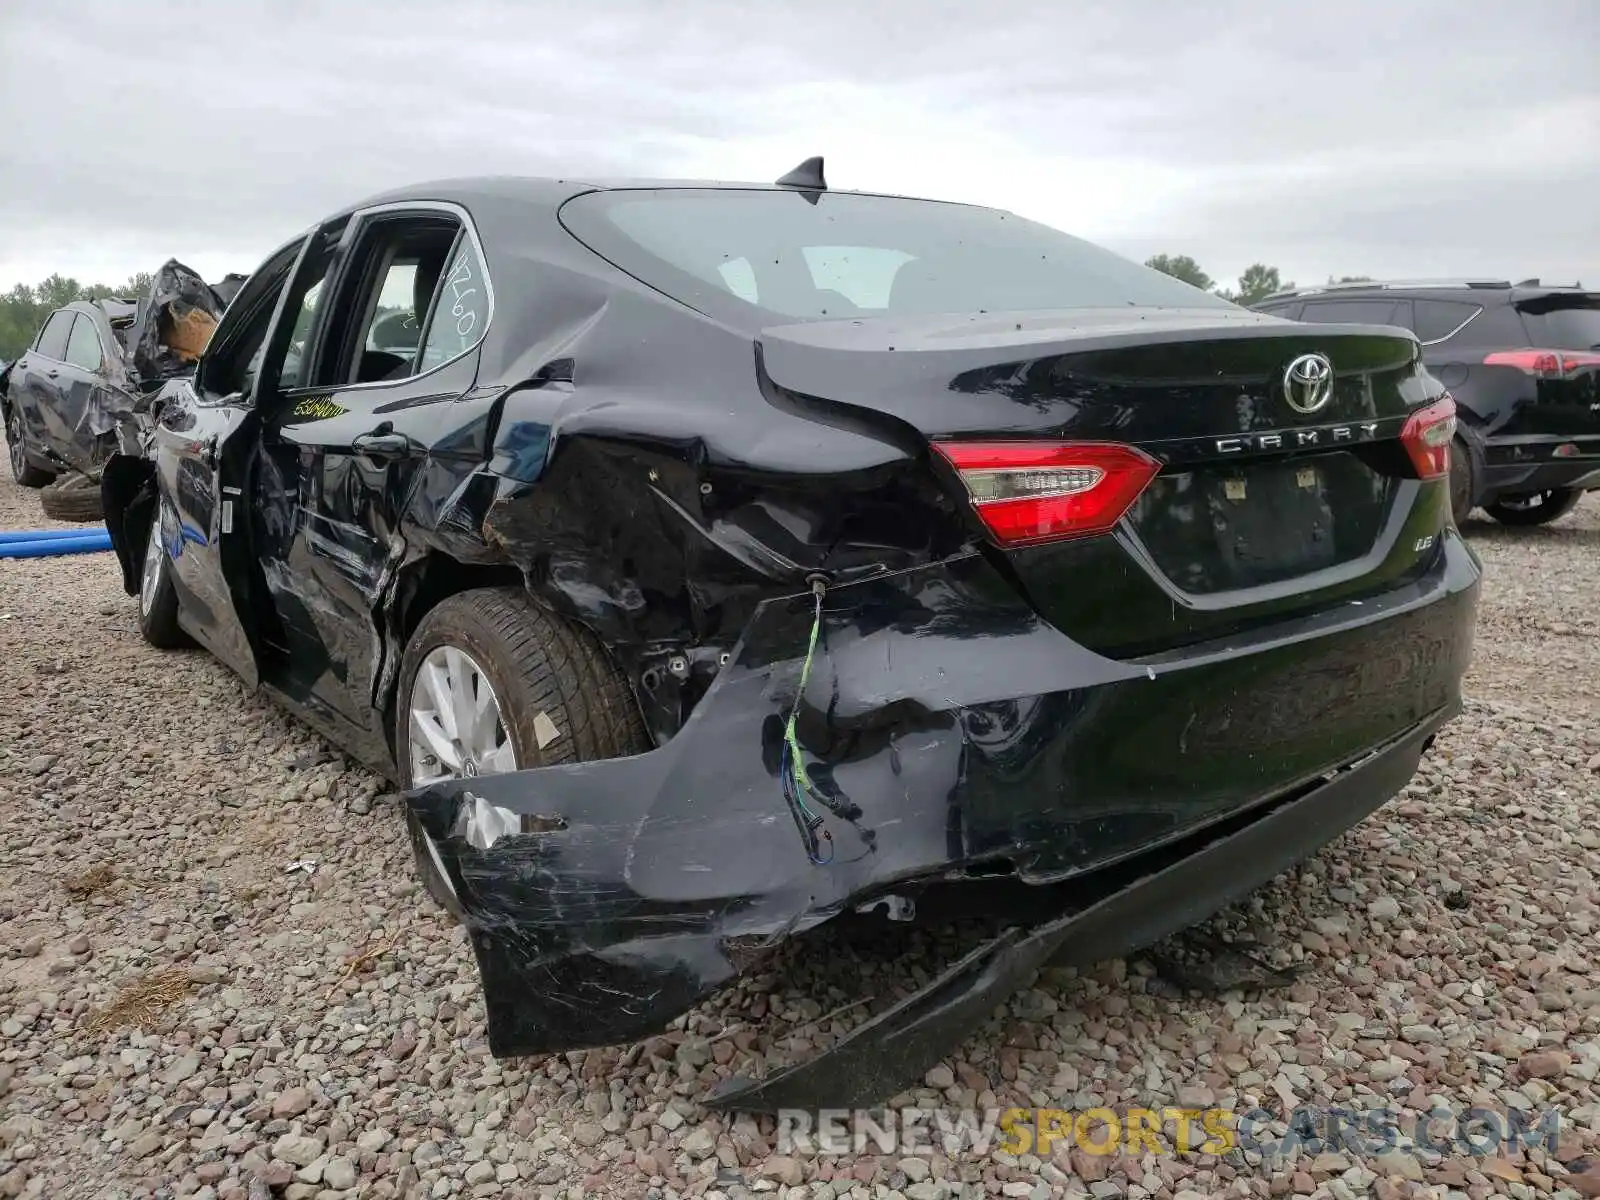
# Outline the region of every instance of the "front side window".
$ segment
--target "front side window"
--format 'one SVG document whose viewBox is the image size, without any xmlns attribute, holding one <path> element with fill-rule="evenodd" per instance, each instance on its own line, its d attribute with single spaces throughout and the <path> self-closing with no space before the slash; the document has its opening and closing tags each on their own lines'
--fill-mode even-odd
<svg viewBox="0 0 1600 1200">
<path fill-rule="evenodd" d="M 298 306 L 294 313 L 294 326 L 280 379 L 280 386 L 286 389 L 300 385 L 303 370 L 308 360 L 307 345 L 326 279 L 319 276 L 299 297 Z"/>
<path fill-rule="evenodd" d="M 685 189 L 595 191 L 573 198 L 560 211 L 561 222 L 585 245 L 635 278 L 693 307 L 757 326 L 775 319 L 823 320 L 859 314 L 874 316 L 1132 307 L 1236 308 L 1231 303 L 1055 229 L 993 209 L 892 197 L 766 190 Z"/>
<path fill-rule="evenodd" d="M 216 396 L 250 397 L 262 362 L 277 302 L 300 251 L 303 239 L 280 249 L 254 272 L 229 304 L 202 357 L 197 381 L 203 391 Z"/>
<path fill-rule="evenodd" d="M 65 361 L 69 333 L 76 314 L 70 310 L 64 309 L 53 313 L 42 328 L 34 348 L 40 355 L 59 361 Z"/>
<path fill-rule="evenodd" d="M 103 355 L 101 345 L 92 318 L 79 313 L 71 329 L 65 359 L 69 363 L 90 372 L 99 372 L 103 365 Z"/>
<path fill-rule="evenodd" d="M 309 385 L 313 345 L 319 316 L 329 289 L 329 279 L 335 269 L 346 222 L 342 219 L 324 227 L 313 236 L 301 262 L 288 281 L 282 303 L 282 314 L 267 345 L 265 354 L 283 356 L 274 364 L 269 358 L 258 361 L 255 368 L 270 380 L 275 376 L 274 393 Z M 282 328 L 284 324 L 291 325 L 286 337 Z"/>
</svg>

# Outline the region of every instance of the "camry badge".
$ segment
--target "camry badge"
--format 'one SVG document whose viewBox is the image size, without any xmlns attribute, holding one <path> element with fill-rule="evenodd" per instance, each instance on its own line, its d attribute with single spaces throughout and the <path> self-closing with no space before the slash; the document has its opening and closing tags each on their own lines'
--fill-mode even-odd
<svg viewBox="0 0 1600 1200">
<path fill-rule="evenodd" d="M 1331 397 L 1334 374 L 1331 362 L 1324 354 L 1310 353 L 1298 357 L 1290 362 L 1284 373 L 1283 383 L 1286 400 L 1291 407 L 1300 413 L 1311 414 L 1323 408 Z"/>
</svg>

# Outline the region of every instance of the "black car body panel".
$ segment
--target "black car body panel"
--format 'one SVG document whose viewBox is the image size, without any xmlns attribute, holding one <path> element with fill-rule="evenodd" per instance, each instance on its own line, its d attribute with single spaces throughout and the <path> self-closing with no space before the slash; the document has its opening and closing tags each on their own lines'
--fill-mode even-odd
<svg viewBox="0 0 1600 1200">
<path fill-rule="evenodd" d="M 596 637 L 631 688 L 655 749 L 629 757 L 443 783 L 407 795 L 420 867 L 448 889 L 477 949 L 497 1054 L 602 1044 L 656 1031 L 776 941 L 886 897 L 999 888 L 1037 925 L 1108 899 L 1173 848 L 1297 801 L 1377 754 L 1382 787 L 1409 774 L 1422 739 L 1455 709 L 1471 643 L 1478 565 L 1450 526 L 1444 483 L 1416 472 L 1398 433 L 1440 397 L 1405 332 L 1358 326 L 1312 332 L 1141 273 L 1139 306 L 832 317 L 833 293 L 808 299 L 787 279 L 788 311 L 769 311 L 629 248 L 600 222 L 613 198 L 599 184 L 477 179 L 417 186 L 338 214 L 282 247 L 239 288 L 194 377 L 170 382 L 152 402 L 143 454 L 115 459 L 105 475 L 106 516 L 131 592 L 151 519 L 159 519 L 184 630 L 355 755 L 398 779 L 397 678 L 406 642 L 429 607 L 465 588 L 514 584 Z M 944 448 L 975 437 L 1125 444 L 1156 472 L 1148 494 L 1104 534 L 1009 547 L 989 536 Z M 832 858 L 815 853 L 785 789 L 788 719 L 827 813 L 817 819 Z M 1287 406 L 1285 368 L 1316 351 L 1337 364 L 1311 412 Z M 797 223 L 830 220 L 831 194 L 737 187 Z M 417 350 L 362 335 L 386 308 L 412 305 Z M 626 202 L 716 200 L 720 189 L 626 184 Z M 1338 794 L 1316 819 L 1320 842 L 1370 809 Z M 1137 269 L 1083 252 L 1090 273 Z M 928 203 L 857 196 L 853 209 Z M 797 686 L 815 632 L 814 669 L 803 697 Z"/>
<path fill-rule="evenodd" d="M 1551 489 L 1600 489 L 1600 294 L 1578 288 L 1488 281 L 1453 284 L 1345 285 L 1272 297 L 1254 306 L 1259 311 L 1315 323 L 1369 320 L 1413 330 L 1421 341 L 1424 363 L 1456 400 L 1462 438 L 1473 457 L 1477 504 L 1490 504 Z M 1563 354 L 1562 369 L 1533 371 L 1524 358 L 1509 352 L 1544 350 Z"/>
</svg>

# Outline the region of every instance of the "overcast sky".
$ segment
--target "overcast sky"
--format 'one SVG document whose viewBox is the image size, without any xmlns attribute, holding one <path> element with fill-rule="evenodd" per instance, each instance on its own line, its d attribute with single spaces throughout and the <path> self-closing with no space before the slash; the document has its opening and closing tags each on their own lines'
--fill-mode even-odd
<svg viewBox="0 0 1600 1200">
<path fill-rule="evenodd" d="M 1220 282 L 1260 259 L 1303 283 L 1342 273 L 1393 277 L 1477 274 L 1600 282 L 1600 0 L 1311 0 L 1128 0 L 1110 4 L 888 0 L 589 0 L 571 5 L 519 0 L 261 0 L 206 4 L 150 0 L 0 0 L 0 289 L 57 272 L 114 283 L 176 255 L 212 278 L 253 268 L 269 250 L 329 211 L 391 185 L 457 174 L 649 175 L 769 181 L 809 154 L 824 154 L 833 187 L 904 192 L 999 205 L 1142 258 L 1159 251 L 1190 254 Z"/>
</svg>

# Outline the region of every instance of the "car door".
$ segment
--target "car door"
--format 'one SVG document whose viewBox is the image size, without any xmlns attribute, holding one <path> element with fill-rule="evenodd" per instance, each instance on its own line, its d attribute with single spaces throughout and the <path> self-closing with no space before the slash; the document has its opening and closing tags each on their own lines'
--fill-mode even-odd
<svg viewBox="0 0 1600 1200">
<path fill-rule="evenodd" d="M 477 347 L 491 314 L 481 252 L 464 213 L 445 205 L 409 205 L 355 214 L 307 347 L 302 386 L 286 390 L 262 412 L 261 464 L 250 506 L 259 556 L 286 646 L 272 682 L 324 720 L 337 720 L 371 748 L 387 747 L 376 704 L 385 653 L 380 607 L 388 583 L 409 549 L 405 515 L 414 501 L 433 513 L 486 458 L 488 399 L 472 397 Z"/>
<path fill-rule="evenodd" d="M 72 466 L 85 473 L 93 473 L 102 465 L 108 445 L 104 437 L 115 430 L 115 414 L 132 400 L 122 396 L 120 404 L 106 378 L 108 363 L 107 351 L 94 319 L 89 313 L 78 311 L 70 330 L 66 350 L 56 383 L 56 402 L 49 415 L 53 427 L 56 449 Z"/>
<path fill-rule="evenodd" d="M 279 250 L 251 278 L 219 324 L 192 378 L 176 379 L 163 388 L 151 404 L 150 454 L 155 468 L 162 541 L 171 562 L 170 577 L 178 597 L 178 619 L 182 628 L 254 687 L 260 679 L 261 635 L 251 604 L 260 590 L 241 510 L 258 392 L 276 386 L 273 371 L 281 368 L 290 332 L 279 319 L 309 239 L 302 238 Z"/>
<path fill-rule="evenodd" d="M 61 309 L 49 315 L 32 347 L 19 358 L 12 370 L 10 395 L 19 412 L 24 434 L 36 454 L 52 446 L 45 415 L 57 401 L 58 385 L 70 331 L 76 315 L 71 309 Z"/>
</svg>

